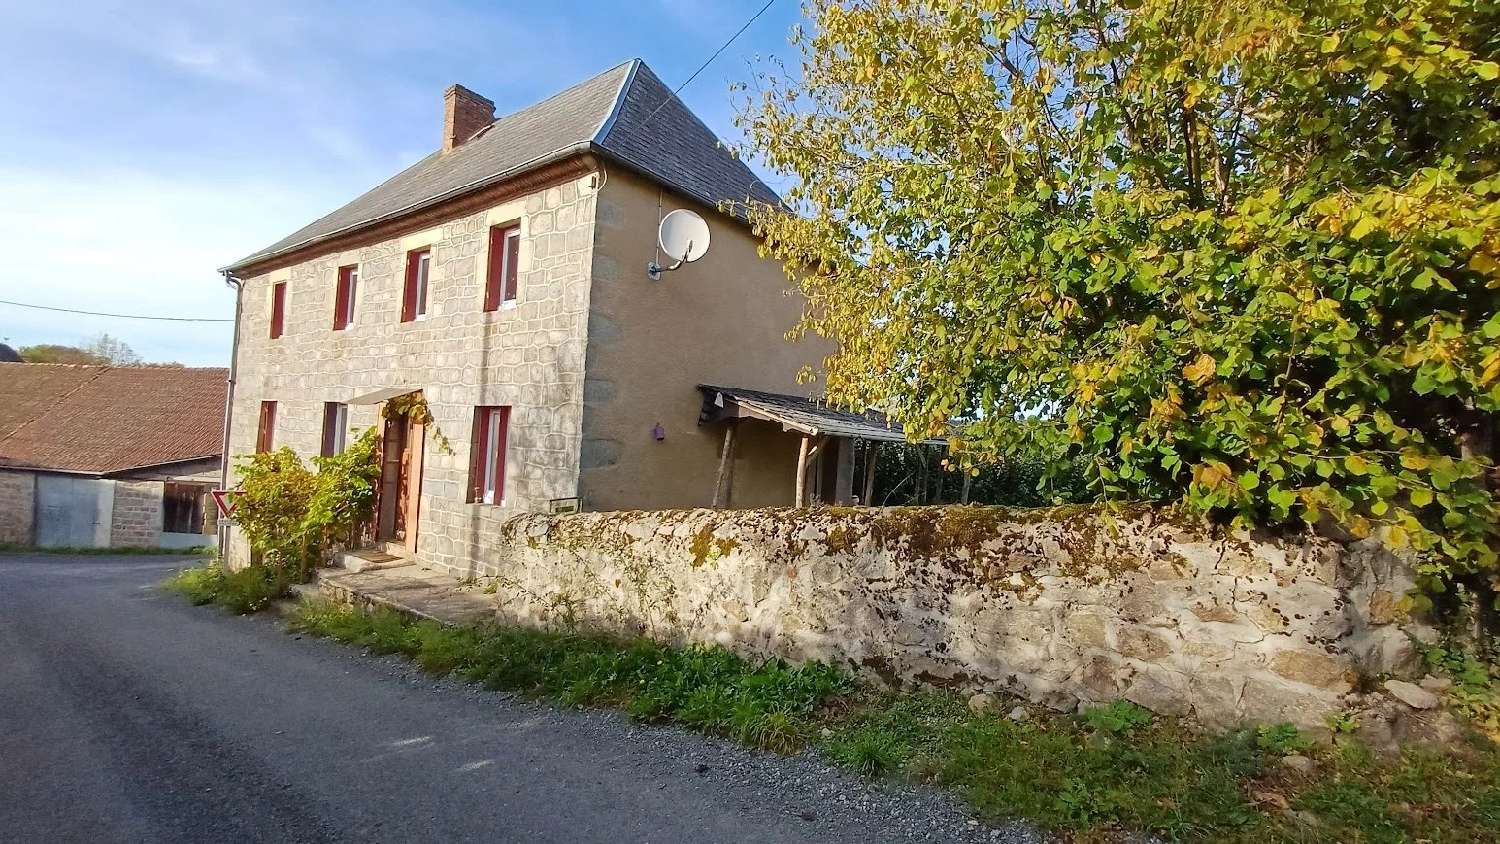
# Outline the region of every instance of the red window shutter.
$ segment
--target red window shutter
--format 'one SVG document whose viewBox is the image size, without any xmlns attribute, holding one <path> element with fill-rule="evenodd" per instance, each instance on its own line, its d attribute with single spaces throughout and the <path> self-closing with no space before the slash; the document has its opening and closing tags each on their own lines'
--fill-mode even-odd
<svg viewBox="0 0 1500 844">
<path fill-rule="evenodd" d="M 275 339 L 282 337 L 284 326 L 285 301 L 286 291 L 286 282 L 273 285 L 270 327 L 270 338 Z"/>
<path fill-rule="evenodd" d="M 343 267 L 338 270 L 335 298 L 334 321 L 333 326 L 334 330 L 342 330 L 346 328 L 349 320 L 348 305 L 348 299 L 350 279 L 350 267 Z"/>
<path fill-rule="evenodd" d="M 511 301 L 517 298 L 518 273 L 519 227 L 512 227 L 505 234 L 503 238 L 505 260 L 504 301 Z"/>
<path fill-rule="evenodd" d="M 338 405 L 331 402 L 324 402 L 322 440 L 320 452 L 322 456 L 331 456 L 335 454 L 334 446 L 337 430 L 337 421 Z"/>
<path fill-rule="evenodd" d="M 505 228 L 497 226 L 490 228 L 488 261 L 485 292 L 484 311 L 496 311 L 501 303 L 504 287 L 504 260 Z"/>
<path fill-rule="evenodd" d="M 405 281 L 401 315 L 400 320 L 404 322 L 414 321 L 416 313 L 416 299 L 419 258 L 421 250 L 407 253 L 407 259 Z"/>
<path fill-rule="evenodd" d="M 256 444 L 256 453 L 270 452 L 273 444 L 276 405 L 275 401 L 261 401 Z"/>
<path fill-rule="evenodd" d="M 473 428 L 471 436 L 471 457 L 469 493 L 468 500 L 472 503 L 483 502 L 484 461 L 487 442 L 489 408 L 480 407 L 475 409 Z"/>
</svg>

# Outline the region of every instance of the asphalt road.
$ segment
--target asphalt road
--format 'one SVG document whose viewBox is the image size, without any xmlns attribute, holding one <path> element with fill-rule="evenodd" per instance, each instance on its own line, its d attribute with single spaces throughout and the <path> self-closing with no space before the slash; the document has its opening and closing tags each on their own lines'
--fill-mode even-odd
<svg viewBox="0 0 1500 844">
<path fill-rule="evenodd" d="M 677 730 L 642 727 L 612 713 L 563 711 L 424 676 L 400 660 L 371 656 L 337 643 L 289 635 L 270 617 L 236 618 L 211 608 L 195 608 L 155 587 L 184 559 L 0 555 L 0 842 L 202 841 L 466 841 L 647 842 L 1034 841 L 1027 828 L 988 829 L 974 824 L 955 803 L 931 791 L 872 787 L 808 757 L 781 759 Z"/>
</svg>

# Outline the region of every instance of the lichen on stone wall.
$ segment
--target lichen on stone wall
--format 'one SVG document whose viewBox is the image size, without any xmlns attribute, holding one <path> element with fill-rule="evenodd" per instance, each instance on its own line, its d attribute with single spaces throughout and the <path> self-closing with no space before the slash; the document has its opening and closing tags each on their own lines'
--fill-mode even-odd
<svg viewBox="0 0 1500 844">
<path fill-rule="evenodd" d="M 1059 709 L 1123 697 L 1152 708 L 1219 724 L 1248 720 L 1287 720 L 1314 727 L 1350 693 L 1357 677 L 1397 666 L 1410 646 L 1391 612 L 1366 612 L 1386 606 L 1376 594 L 1400 594 L 1409 584 L 1409 572 L 1388 560 L 1362 562 L 1328 540 L 1237 535 L 1146 507 L 1013 509 L 954 507 L 646 511 L 520 516 L 502 525 L 490 572 L 517 584 L 502 597 L 501 611 L 515 620 L 554 625 L 563 611 L 581 626 L 645 633 L 674 641 L 714 642 L 755 655 L 832 660 L 892 683 L 925 683 L 1014 692 Z"/>
</svg>

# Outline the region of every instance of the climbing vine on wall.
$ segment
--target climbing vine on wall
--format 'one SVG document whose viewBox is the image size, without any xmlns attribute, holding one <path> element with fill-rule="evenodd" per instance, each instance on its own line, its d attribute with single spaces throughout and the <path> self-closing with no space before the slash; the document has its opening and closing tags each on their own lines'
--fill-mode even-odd
<svg viewBox="0 0 1500 844">
<path fill-rule="evenodd" d="M 437 426 L 423 394 L 419 392 L 414 392 L 395 397 L 386 401 L 382 409 L 382 417 L 386 419 L 406 417 L 415 423 L 420 424 L 429 432 L 437 448 L 444 454 L 453 454 L 450 441 Z"/>
</svg>

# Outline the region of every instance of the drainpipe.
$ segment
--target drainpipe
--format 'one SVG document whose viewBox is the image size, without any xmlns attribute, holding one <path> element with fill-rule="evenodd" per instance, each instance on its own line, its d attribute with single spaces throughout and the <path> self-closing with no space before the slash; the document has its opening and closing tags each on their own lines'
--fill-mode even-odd
<svg viewBox="0 0 1500 844">
<path fill-rule="evenodd" d="M 222 270 L 225 286 L 235 289 L 236 303 L 231 351 L 231 358 L 227 381 L 221 459 L 221 489 L 227 489 L 230 469 L 230 439 L 237 368 L 237 356 L 244 281 L 234 276 L 232 270 Z M 226 560 L 228 539 L 230 526 L 226 520 L 220 519 L 218 525 L 218 545 L 220 560 Z"/>
</svg>

